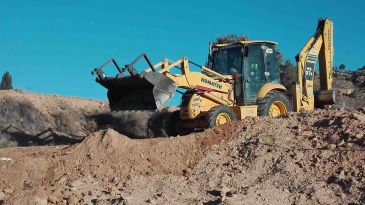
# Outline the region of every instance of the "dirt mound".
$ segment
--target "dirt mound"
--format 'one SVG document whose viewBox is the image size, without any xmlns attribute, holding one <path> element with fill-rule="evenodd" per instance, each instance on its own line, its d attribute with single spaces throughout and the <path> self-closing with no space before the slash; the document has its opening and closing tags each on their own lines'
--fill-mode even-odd
<svg viewBox="0 0 365 205">
<path fill-rule="evenodd" d="M 81 143 L 64 150 L 67 155 L 66 163 L 70 166 L 65 166 L 65 170 L 60 170 L 61 173 L 68 173 L 67 168 L 78 166 L 78 169 L 85 175 L 95 176 L 103 178 L 108 178 L 117 177 L 120 179 L 125 179 L 130 176 L 139 175 L 172 174 L 182 174 L 193 167 L 203 156 L 206 150 L 210 148 L 213 144 L 217 144 L 224 140 L 228 139 L 233 135 L 230 135 L 231 131 L 226 133 L 224 127 L 211 130 L 206 133 L 195 134 L 184 137 L 174 138 L 158 138 L 147 140 L 133 140 L 111 129 L 95 133 L 90 135 Z M 107 171 L 99 162 L 109 167 Z M 174 166 L 170 165 L 174 162 Z"/>
<path fill-rule="evenodd" d="M 223 127 L 208 131 L 209 132 L 178 138 L 161 138 L 137 140 L 132 140 L 124 136 L 113 130 L 108 130 L 95 133 L 87 137 L 82 143 L 66 147 L 50 147 L 41 151 L 35 148 L 25 148 L 23 154 L 19 154 L 18 148 L 6 149 L 0 151 L 0 155 L 10 159 L 9 161 L 0 162 L 4 164 L 4 169 L 0 169 L 0 174 L 4 173 L 4 179 L 0 187 L 5 189 L 11 187 L 12 192 L 10 195 L 13 200 L 19 198 L 18 203 L 24 203 L 24 201 L 34 201 L 34 197 L 43 198 L 52 193 L 58 199 L 67 199 L 71 196 L 76 197 L 78 202 L 80 202 L 80 198 L 89 191 L 93 190 L 95 184 L 101 189 L 98 195 L 108 191 L 104 188 L 110 189 L 109 183 L 117 183 L 121 186 L 124 181 L 133 176 L 168 175 L 182 175 L 189 174 L 198 161 L 202 159 L 205 153 L 212 145 L 217 144 L 231 137 L 232 131 L 226 130 L 227 126 Z M 74 186 L 80 186 L 84 187 L 82 190 L 74 193 Z M 15 173 L 10 170 L 23 170 L 19 173 Z M 29 188 L 28 192 L 24 192 L 24 186 Z M 84 188 L 86 186 L 91 188 L 85 192 Z M 23 176 L 25 172 L 31 174 Z M 109 200 L 111 195 L 106 194 Z M 39 170 L 37 165 L 42 166 Z M 18 198 L 20 193 L 22 197 Z M 86 202 L 86 198 L 82 200 Z M 26 161 L 30 163 L 24 163 Z"/>
<path fill-rule="evenodd" d="M 352 112 L 333 110 L 319 110 L 309 113 L 291 113 L 285 117 L 277 119 L 254 117 L 203 132 L 175 138 L 130 139 L 111 129 L 90 134 L 81 144 L 68 146 L 41 148 L 11 148 L 0 150 L 0 175 L 4 177 L 0 185 L 0 193 L 5 201 L 20 204 L 37 201 L 63 204 L 85 204 L 89 203 L 108 204 L 183 204 L 221 204 L 243 203 L 252 204 L 306 204 L 325 203 L 334 204 L 365 203 L 365 197 L 363 190 L 365 183 L 365 147 L 363 131 L 365 127 L 365 109 Z"/>
<path fill-rule="evenodd" d="M 245 120 L 239 123 L 249 125 L 236 128 L 237 124 L 232 125 L 232 129 L 240 129 L 235 138 L 229 142 L 214 146 L 192 171 L 192 176 L 188 177 L 176 176 L 165 176 L 133 177 L 125 183 L 120 195 L 123 196 L 123 201 L 133 204 L 142 204 L 148 202 L 159 204 L 183 203 L 194 204 L 314 204 L 361 204 L 365 202 L 365 195 L 363 191 L 365 171 L 364 153 L 365 149 L 364 136 L 343 134 L 348 130 L 355 128 L 354 132 L 362 134 L 361 130 L 365 130 L 364 109 L 354 115 L 348 112 L 330 111 L 318 111 L 311 113 L 291 114 L 287 118 L 277 119 L 262 118 Z M 328 119 L 338 121 L 338 123 L 326 123 Z M 336 135 L 341 137 L 334 140 L 329 138 Z M 251 127 L 247 122 L 254 122 Z"/>
</svg>

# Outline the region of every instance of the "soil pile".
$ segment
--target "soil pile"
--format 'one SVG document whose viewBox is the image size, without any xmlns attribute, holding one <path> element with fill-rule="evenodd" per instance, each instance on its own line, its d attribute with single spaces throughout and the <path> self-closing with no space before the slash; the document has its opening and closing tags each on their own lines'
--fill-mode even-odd
<svg viewBox="0 0 365 205">
<path fill-rule="evenodd" d="M 338 110 L 319 110 L 309 113 L 291 113 L 284 117 L 275 119 L 260 117 L 248 118 L 232 124 L 177 138 L 130 139 L 111 129 L 94 133 L 88 136 L 82 143 L 69 146 L 49 147 L 10 148 L 0 150 L 0 174 L 2 178 L 0 185 L 0 194 L 5 203 L 12 202 L 17 204 L 45 202 L 56 204 L 189 204 L 355 204 L 365 203 L 365 197 L 363 189 L 365 185 L 365 147 L 363 130 L 365 130 L 365 108 L 351 112 Z"/>
<path fill-rule="evenodd" d="M 202 204 L 361 204 L 365 203 L 364 185 L 365 167 L 365 146 L 363 133 L 365 129 L 364 108 L 355 114 L 336 110 L 330 111 L 318 111 L 311 113 L 292 114 L 283 119 L 252 118 L 231 126 L 242 131 L 230 142 L 213 146 L 207 155 L 195 167 L 190 177 L 168 176 L 132 177 L 121 190 L 121 194 L 127 202 L 141 204 L 148 202 L 168 204 L 175 203 Z M 352 128 L 354 132 L 348 133 Z"/>
</svg>

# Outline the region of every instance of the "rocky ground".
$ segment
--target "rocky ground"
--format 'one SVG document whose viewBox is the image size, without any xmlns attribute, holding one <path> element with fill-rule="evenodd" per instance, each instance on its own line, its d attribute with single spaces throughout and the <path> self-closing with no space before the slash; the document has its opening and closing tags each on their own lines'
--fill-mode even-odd
<svg viewBox="0 0 365 205">
<path fill-rule="evenodd" d="M 280 118 L 253 117 L 202 132 L 185 136 L 142 139 L 131 139 L 131 133 L 138 138 L 144 136 L 165 136 L 164 130 L 158 130 L 156 125 L 163 124 L 167 113 L 163 112 L 157 116 L 133 112 L 108 114 L 107 106 L 101 101 L 9 91 L 0 91 L 0 124 L 3 146 L 20 146 L 45 144 L 49 142 L 55 146 L 9 147 L 0 149 L 0 204 L 252 204 L 365 204 L 365 131 L 364 82 L 360 74 L 342 73 L 335 76 L 335 86 L 341 89 L 338 96 L 342 101 L 327 110 L 318 109 L 313 112 L 291 113 Z M 49 130 L 50 141 L 45 141 L 41 130 Z M 138 123 L 143 124 L 138 128 L 134 127 Z M 28 137 L 25 141 L 19 140 Z"/>
</svg>

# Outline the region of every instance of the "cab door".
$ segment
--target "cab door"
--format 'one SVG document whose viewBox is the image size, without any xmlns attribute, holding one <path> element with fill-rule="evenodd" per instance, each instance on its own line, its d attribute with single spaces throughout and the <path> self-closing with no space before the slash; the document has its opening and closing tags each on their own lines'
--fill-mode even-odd
<svg viewBox="0 0 365 205">
<path fill-rule="evenodd" d="M 249 45 L 246 45 L 245 49 L 244 60 L 243 72 L 244 96 L 244 105 L 256 104 L 258 91 L 262 85 L 266 82 L 265 75 L 265 71 L 264 54 L 265 50 L 263 49 L 262 45 L 258 44 L 253 44 Z"/>
</svg>

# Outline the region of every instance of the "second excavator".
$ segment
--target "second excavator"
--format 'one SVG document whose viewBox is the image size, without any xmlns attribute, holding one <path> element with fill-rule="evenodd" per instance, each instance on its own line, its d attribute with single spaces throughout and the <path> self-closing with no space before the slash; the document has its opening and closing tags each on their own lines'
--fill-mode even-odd
<svg viewBox="0 0 365 205">
<path fill-rule="evenodd" d="M 197 128 L 204 128 L 218 126 L 236 120 L 240 120 L 247 116 L 264 116 L 277 117 L 290 111 L 311 110 L 317 107 L 335 103 L 335 93 L 332 87 L 333 41 L 333 21 L 327 18 L 319 21 L 315 34 L 311 37 L 297 56 L 297 79 L 289 89 L 280 84 L 280 69 L 276 56 L 276 43 L 271 41 L 254 41 L 246 40 L 221 44 L 211 44 L 209 49 L 208 62 L 206 66 L 199 65 L 184 57 L 176 61 L 172 61 L 167 58 L 156 64 L 152 64 L 147 55 L 142 54 L 129 64 L 121 68 L 113 58 L 92 71 L 97 76 L 96 81 L 108 89 L 108 100 L 112 111 L 129 110 L 160 110 L 172 97 L 178 88 L 184 89 L 179 109 L 173 113 L 170 121 L 173 135 L 183 134 Z M 319 61 L 320 81 L 320 90 L 314 91 L 314 71 L 317 60 Z M 102 69 L 110 62 L 114 64 L 118 71 L 116 76 L 106 76 Z M 133 66 L 141 59 L 145 60 L 150 67 L 140 72 Z M 196 71 L 191 66 L 197 67 L 201 71 Z M 180 72 L 172 72 L 173 68 Z"/>
</svg>

